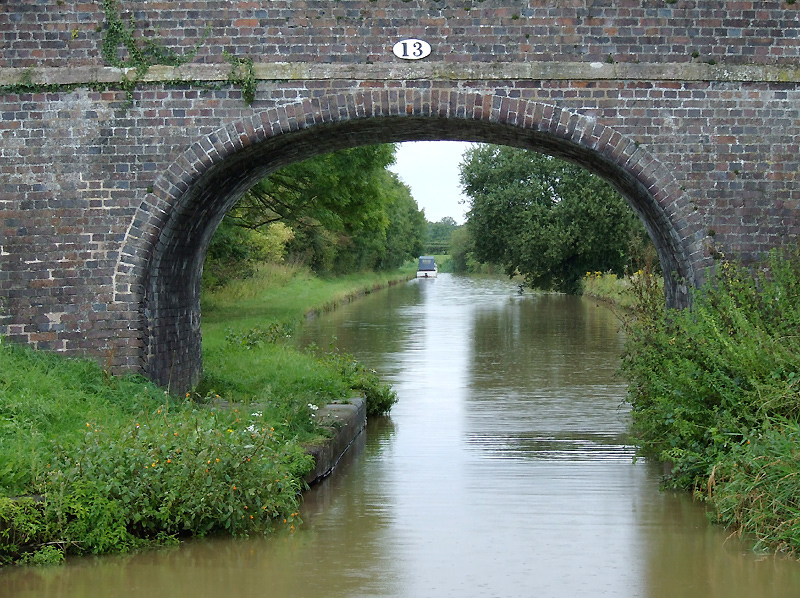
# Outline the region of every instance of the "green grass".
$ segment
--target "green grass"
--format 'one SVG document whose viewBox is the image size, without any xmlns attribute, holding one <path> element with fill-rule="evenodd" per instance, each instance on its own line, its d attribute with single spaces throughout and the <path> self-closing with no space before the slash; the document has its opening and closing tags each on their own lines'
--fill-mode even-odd
<svg viewBox="0 0 800 598">
<path fill-rule="evenodd" d="M 204 293 L 202 300 L 203 334 L 204 350 L 221 346 L 229 330 L 241 332 L 273 322 L 296 324 L 304 320 L 307 314 L 314 312 L 324 312 L 334 308 L 345 299 L 382 288 L 395 281 L 413 277 L 416 271 L 414 264 L 407 264 L 402 270 L 383 273 L 363 273 L 327 278 L 318 277 L 306 268 L 282 265 L 261 264 L 252 278 L 235 281 L 216 291 Z"/>
<path fill-rule="evenodd" d="M 201 394 L 214 393 L 232 401 L 263 405 L 281 422 L 288 412 L 305 412 L 309 404 L 321 406 L 335 399 L 347 399 L 355 392 L 366 394 L 368 413 L 377 414 L 387 411 L 394 401 L 393 394 L 372 372 L 345 355 L 332 355 L 296 349 L 282 342 L 311 313 L 320 313 L 333 309 L 346 299 L 379 289 L 414 276 L 416 267 L 411 263 L 401 270 L 387 273 L 363 273 L 331 278 L 319 278 L 304 268 L 263 264 L 252 278 L 232 283 L 221 289 L 203 296 L 203 343 L 204 377 L 200 387 Z M 307 426 L 300 425 L 295 428 L 303 440 L 310 440 L 315 432 Z"/>
<path fill-rule="evenodd" d="M 316 425 L 314 410 L 332 400 L 348 398 L 357 392 L 367 397 L 368 413 L 386 413 L 397 397 L 373 372 L 346 355 L 297 350 L 282 340 L 309 312 L 331 309 L 345 298 L 379 288 L 412 272 L 319 279 L 304 270 L 281 267 L 262 267 L 252 279 L 237 281 L 204 298 L 204 379 L 199 388 L 183 397 L 172 397 L 142 377 L 112 377 L 96 363 L 0 342 L 0 565 L 15 562 L 41 564 L 61 562 L 66 554 L 115 552 L 189 536 L 222 533 L 237 535 L 268 532 L 280 520 L 293 530 L 303 475 L 313 466 L 303 444 L 318 440 L 327 432 Z"/>
<path fill-rule="evenodd" d="M 0 346 L 0 439 L 2 446 L 0 453 L 0 493 L 13 495 L 30 491 L 34 478 L 51 455 L 54 440 L 64 444 L 75 442 L 82 436 L 88 420 L 103 426 L 113 427 L 127 421 L 137 413 L 154 408 L 165 401 L 164 392 L 154 385 L 139 377 L 120 378 L 107 376 L 95 362 L 81 359 L 70 359 L 56 354 L 34 351 L 29 348 L 2 342 Z"/>
<path fill-rule="evenodd" d="M 60 562 L 67 553 L 99 553 L 121 551 L 149 544 L 174 541 L 181 536 L 223 532 L 239 535 L 270 530 L 275 517 L 294 522 L 303 476 L 313 465 L 297 439 L 298 421 L 311 419 L 307 409 L 275 423 L 264 413 L 236 408 L 222 409 L 211 400 L 198 401 L 198 397 L 171 397 L 141 377 L 110 377 L 93 361 L 34 351 L 30 348 L 0 342 L 0 565 L 16 562 L 45 563 Z"/>
<path fill-rule="evenodd" d="M 581 282 L 581 293 L 585 296 L 593 298 L 623 309 L 632 309 L 637 305 L 638 299 L 635 286 L 637 278 L 646 275 L 640 271 L 629 277 L 619 277 L 614 273 L 587 272 Z M 663 295 L 663 278 L 657 277 L 655 282 Z"/>
</svg>

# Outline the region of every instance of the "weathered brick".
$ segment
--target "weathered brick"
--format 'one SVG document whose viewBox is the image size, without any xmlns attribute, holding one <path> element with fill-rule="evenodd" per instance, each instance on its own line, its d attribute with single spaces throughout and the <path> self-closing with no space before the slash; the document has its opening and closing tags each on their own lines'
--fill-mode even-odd
<svg viewBox="0 0 800 598">
<path fill-rule="evenodd" d="M 612 181 L 649 223 L 665 269 L 683 280 L 668 280 L 669 300 L 677 306 L 686 303 L 683 282 L 699 283 L 713 264 L 712 249 L 741 255 L 748 260 L 800 232 L 800 93 L 797 81 L 725 81 L 719 73 L 734 67 L 794 68 L 800 57 L 800 28 L 796 6 L 777 1 L 724 3 L 681 2 L 667 5 L 661 0 L 594 4 L 589 18 L 585 2 L 533 3 L 523 8 L 509 0 L 485 0 L 466 12 L 460 4 L 422 0 L 274 1 L 260 5 L 178 0 L 136 7 L 141 30 L 177 53 L 190 52 L 210 25 L 209 42 L 202 43 L 193 64 L 226 66 L 221 51 L 230 48 L 275 69 L 283 62 L 316 71 L 315 77 L 259 80 L 255 104 L 245 107 L 240 91 L 223 82 L 211 92 L 183 84 L 153 83 L 135 89 L 130 106 L 124 91 L 0 92 L 0 334 L 45 348 L 77 353 L 112 351 L 116 368 L 142 371 L 177 390 L 196 382 L 200 363 L 198 242 L 252 175 L 325 151 L 386 140 L 453 138 L 525 146 L 575 160 Z M 66 2 L 55 12 L 41 4 L 11 0 L 0 5 L 0 68 L 102 67 L 101 3 Z M 469 77 L 375 76 L 376 69 L 407 68 L 390 52 L 394 40 L 419 36 L 433 45 L 429 63 L 444 73 L 471 68 Z M 594 64 L 591 69 L 653 67 L 645 78 L 563 78 L 559 69 Z M 677 80 L 667 74 L 701 68 L 712 58 L 724 66 L 706 79 Z M 522 67 L 541 74 L 516 77 Z M 130 11 L 135 3 L 121 0 L 122 11 Z"/>
</svg>

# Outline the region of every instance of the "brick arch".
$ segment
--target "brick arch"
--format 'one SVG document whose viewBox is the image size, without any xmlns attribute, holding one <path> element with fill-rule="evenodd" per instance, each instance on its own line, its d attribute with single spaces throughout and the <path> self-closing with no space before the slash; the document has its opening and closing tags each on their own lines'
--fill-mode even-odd
<svg viewBox="0 0 800 598">
<path fill-rule="evenodd" d="M 418 140 L 457 140 L 486 142 L 529 148 L 573 161 L 603 177 L 619 190 L 642 219 L 656 247 L 664 270 L 667 300 L 671 306 L 687 305 L 686 283 L 693 284 L 702 257 L 695 240 L 702 236 L 686 209 L 687 201 L 671 172 L 643 147 L 587 115 L 538 102 L 514 99 L 488 91 L 434 91 L 422 89 L 383 90 L 336 94 L 272 108 L 232 123 L 195 142 L 159 176 L 131 220 L 114 275 L 114 299 L 120 309 L 134 312 L 143 343 L 142 356 L 144 373 L 157 382 L 180 391 L 198 382 L 201 371 L 200 334 L 200 280 L 206 247 L 223 216 L 252 184 L 278 168 L 322 153 L 364 144 Z"/>
</svg>

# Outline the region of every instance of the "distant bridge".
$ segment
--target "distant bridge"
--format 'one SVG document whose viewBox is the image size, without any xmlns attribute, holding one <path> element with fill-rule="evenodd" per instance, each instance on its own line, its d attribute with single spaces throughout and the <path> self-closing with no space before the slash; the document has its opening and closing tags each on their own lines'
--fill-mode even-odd
<svg viewBox="0 0 800 598">
<path fill-rule="evenodd" d="M 5 0 L 0 7 L 0 335 L 44 348 L 108 358 L 117 371 L 138 371 L 178 391 L 192 386 L 200 377 L 200 276 L 207 245 L 222 217 L 253 183 L 281 166 L 328 151 L 365 144 L 414 140 L 467 140 L 526 147 L 572 160 L 612 182 L 643 220 L 655 244 L 665 272 L 668 304 L 687 305 L 687 287 L 700 282 L 721 251 L 751 260 L 800 232 L 800 5 L 774 1 L 730 2 L 639 0 L 438 1 L 434 0 L 106 1 Z M 431 55 L 415 62 L 392 53 L 396 41 L 414 38 L 430 44 Z"/>
</svg>

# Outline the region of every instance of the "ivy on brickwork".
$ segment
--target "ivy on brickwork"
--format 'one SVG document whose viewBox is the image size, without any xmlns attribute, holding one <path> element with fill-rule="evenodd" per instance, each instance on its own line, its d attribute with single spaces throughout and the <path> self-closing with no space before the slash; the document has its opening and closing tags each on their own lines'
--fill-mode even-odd
<svg viewBox="0 0 800 598">
<path fill-rule="evenodd" d="M 37 83 L 33 81 L 34 67 L 30 68 L 24 72 L 17 83 L 9 85 L 0 85 L 0 94 L 12 93 L 28 93 L 69 91 L 81 87 L 97 90 L 121 89 L 126 92 L 129 103 L 133 101 L 133 93 L 151 66 L 159 65 L 176 67 L 192 62 L 210 33 L 210 27 L 190 52 L 179 54 L 154 40 L 135 35 L 136 25 L 132 15 L 128 24 L 121 16 L 118 0 L 100 0 L 105 16 L 105 27 L 98 25 L 97 32 L 104 31 L 101 53 L 106 64 L 126 71 L 120 83 L 109 83 L 93 82 L 77 84 L 55 84 Z M 253 60 L 248 57 L 243 58 L 225 52 L 224 57 L 232 65 L 226 82 L 240 87 L 243 99 L 248 106 L 255 100 L 257 81 L 254 73 Z M 206 81 L 180 79 L 160 82 L 195 86 L 205 89 L 221 89 L 220 84 Z"/>
<path fill-rule="evenodd" d="M 139 76 L 144 75 L 149 67 L 155 65 L 178 66 L 192 61 L 210 32 L 207 30 L 200 41 L 191 51 L 184 55 L 180 55 L 151 39 L 144 39 L 137 41 L 134 36 L 135 23 L 131 15 L 130 25 L 126 26 L 120 15 L 117 0 L 103 0 L 103 7 L 106 18 L 106 30 L 102 46 L 102 54 L 107 63 L 118 68 L 135 68 Z M 119 55 L 119 46 L 124 46 L 128 54 L 127 60 L 122 60 Z"/>
<path fill-rule="evenodd" d="M 224 52 L 222 56 L 233 66 L 228 76 L 228 82 L 239 86 L 241 90 L 243 99 L 246 104 L 250 105 L 254 103 L 257 83 L 254 70 L 253 60 L 248 57 L 243 58 Z"/>
<path fill-rule="evenodd" d="M 198 44 L 188 53 L 181 55 L 151 39 L 142 39 L 138 40 L 134 37 L 135 23 L 132 15 L 128 26 L 123 20 L 120 14 L 117 0 L 101 0 L 106 20 L 106 26 L 101 51 L 104 59 L 109 65 L 122 69 L 134 69 L 134 77 L 123 76 L 122 86 L 127 92 L 129 101 L 132 101 L 132 92 L 151 66 L 157 65 L 174 66 L 179 66 L 193 60 L 208 35 L 208 29 Z M 120 49 L 121 45 L 127 52 L 127 58 L 120 58 Z"/>
</svg>

